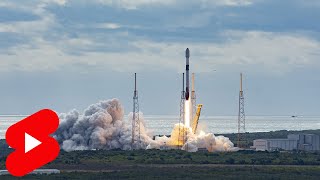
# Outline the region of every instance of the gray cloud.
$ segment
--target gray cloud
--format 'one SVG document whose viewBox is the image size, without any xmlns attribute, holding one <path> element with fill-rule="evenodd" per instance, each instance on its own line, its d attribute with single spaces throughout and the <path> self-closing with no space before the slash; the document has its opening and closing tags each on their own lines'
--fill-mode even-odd
<svg viewBox="0 0 320 180">
<path fill-rule="evenodd" d="M 146 40 L 136 40 L 126 44 L 133 50 L 109 52 L 91 50 L 86 47 L 97 46 L 97 42 L 92 41 L 91 39 L 71 38 L 64 38 L 64 39 L 51 43 L 41 39 L 36 40 L 37 48 L 22 46 L 10 48 L 10 54 L 1 54 L 0 71 L 16 70 L 27 71 L 51 71 L 73 66 L 81 63 L 83 67 L 88 66 L 105 67 L 106 69 L 118 71 L 141 71 L 147 67 L 151 71 L 158 71 L 162 69 L 173 69 L 179 71 L 183 71 L 180 60 L 183 55 L 183 48 L 187 45 L 179 42 L 173 43 L 157 42 Z M 250 71 L 250 66 L 260 65 L 268 71 L 273 72 L 281 72 L 303 66 L 311 66 L 318 65 L 318 59 L 320 47 L 319 41 L 297 34 L 288 34 L 264 32 L 254 31 L 250 32 L 236 31 L 226 31 L 220 35 L 229 40 L 221 43 L 210 42 L 206 43 L 195 43 L 189 42 L 187 46 L 191 48 L 192 58 L 197 59 L 197 63 L 193 66 L 197 72 L 206 72 L 215 67 L 227 65 L 233 66 L 240 65 L 248 66 Z M 122 44 L 114 41 L 112 46 L 119 46 Z M 80 51 L 82 54 L 74 54 L 73 51 Z M 109 43 L 105 46 L 99 44 L 103 47 L 108 48 Z"/>
<path fill-rule="evenodd" d="M 234 66 L 243 65 L 252 70 L 251 66 L 262 65 L 266 70 L 281 71 L 287 71 L 297 67 L 318 65 L 317 61 L 319 49 L 319 42 L 315 36 L 319 33 L 312 32 L 307 34 L 302 31 L 286 31 L 260 30 L 256 27 L 260 26 L 256 17 L 247 18 L 252 15 L 252 11 L 263 8 L 261 4 L 270 7 L 277 6 L 274 2 L 238 0 L 205 1 L 188 1 L 185 6 L 195 6 L 194 11 L 179 9 L 179 5 L 183 1 L 89 1 L 71 1 L 47 0 L 41 2 L 33 1 L 27 2 L 24 6 L 14 1 L 4 1 L 0 5 L 23 12 L 28 12 L 40 18 L 24 21 L 12 21 L 0 24 L 0 31 L 5 38 L 7 43 L 0 44 L 2 50 L 0 66 L 0 71 L 9 71 L 13 70 L 26 71 L 53 71 L 65 68 L 86 67 L 104 67 L 112 70 L 124 72 L 129 71 L 138 71 L 143 69 L 154 70 L 167 69 L 182 71 L 179 60 L 183 55 L 183 49 L 187 46 L 191 48 L 194 56 L 198 61 L 195 67 L 198 72 L 206 72 L 215 67 L 230 65 Z M 113 8 L 115 6 L 133 6 L 138 9 L 131 11 Z M 152 10 L 138 10 L 142 6 L 150 6 Z M 277 17 L 269 20 L 277 25 Z M 103 2 L 106 6 L 96 5 Z M 209 11 L 206 7 L 215 7 Z M 297 1 L 290 8 L 296 7 Z M 265 18 L 265 11 L 261 11 L 264 18 Z M 206 6 L 201 8 L 201 3 Z M 249 19 L 243 22 L 243 18 Z M 255 24 L 251 26 L 247 22 Z M 82 13 L 88 11 L 93 13 Z M 282 5 L 279 9 L 285 8 Z M 261 18 L 260 14 L 256 16 Z"/>
</svg>

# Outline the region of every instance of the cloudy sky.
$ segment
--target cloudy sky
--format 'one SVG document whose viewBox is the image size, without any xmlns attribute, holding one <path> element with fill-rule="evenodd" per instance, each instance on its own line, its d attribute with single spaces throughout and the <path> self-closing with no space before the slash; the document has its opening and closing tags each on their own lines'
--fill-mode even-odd
<svg viewBox="0 0 320 180">
<path fill-rule="evenodd" d="M 237 106 L 239 86 L 239 73 L 243 71 L 247 115 L 319 115 L 320 99 L 320 17 L 320 0 L 187 0 L 57 0 L 28 1 L 10 0 L 0 0 L 0 114 L 30 114 L 42 108 L 50 108 L 59 112 L 64 112 L 74 108 L 81 109 L 102 99 L 118 98 L 122 101 L 127 113 L 132 109 L 133 73 L 137 71 L 140 108 L 145 114 L 154 114 L 175 115 L 179 113 L 179 102 L 181 87 L 181 74 L 185 68 L 184 51 L 188 46 L 191 51 L 191 71 L 196 73 L 196 87 L 198 102 L 204 104 L 203 115 L 237 115 Z"/>
</svg>

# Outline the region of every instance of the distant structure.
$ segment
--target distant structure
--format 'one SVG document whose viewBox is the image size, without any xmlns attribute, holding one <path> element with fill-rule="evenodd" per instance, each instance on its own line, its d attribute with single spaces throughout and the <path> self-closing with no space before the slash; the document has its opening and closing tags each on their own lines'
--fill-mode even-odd
<svg viewBox="0 0 320 180">
<path fill-rule="evenodd" d="M 178 144 L 179 148 L 184 144 L 185 140 L 184 130 L 183 132 L 181 132 L 181 128 L 183 127 L 180 127 L 181 124 L 185 124 L 185 98 L 184 81 L 184 72 L 182 75 L 183 78 L 181 79 L 183 80 L 182 87 L 181 95 L 180 106 L 180 111 L 179 126 Z M 183 133 L 182 139 L 179 138 L 181 138 L 181 134 L 180 133 Z"/>
<path fill-rule="evenodd" d="M 196 99 L 195 86 L 195 79 L 194 75 L 196 74 L 192 73 L 192 81 L 190 82 L 192 82 L 191 86 L 192 84 L 191 99 L 192 108 L 192 112 L 191 115 L 192 113 L 191 120 L 194 116 L 195 117 L 197 109 Z"/>
<path fill-rule="evenodd" d="M 240 86 L 239 99 L 239 103 L 238 120 L 238 136 L 237 145 L 239 148 L 243 148 L 243 143 L 245 140 L 245 117 L 244 100 L 243 83 L 242 85 L 243 76 L 241 72 L 240 77 Z"/>
<path fill-rule="evenodd" d="M 56 169 L 37 169 L 33 171 L 28 174 L 41 174 L 39 175 L 47 174 L 45 175 L 54 174 L 60 174 L 60 170 Z M 9 175 L 11 174 L 7 171 L 9 170 L 0 170 L 0 175 Z"/>
<path fill-rule="evenodd" d="M 139 110 L 138 93 L 137 89 L 136 74 L 135 72 L 134 94 L 133 97 L 133 112 L 132 123 L 132 141 L 131 143 L 132 149 L 139 148 L 139 145 L 141 141 L 140 138 L 140 127 Z"/>
<path fill-rule="evenodd" d="M 290 151 L 294 150 L 309 151 L 319 151 L 320 149 L 320 137 L 319 135 L 311 134 L 289 134 L 287 138 L 288 139 L 258 139 L 253 141 L 253 145 L 251 148 L 255 149 L 257 151 L 277 151 L 281 150 Z"/>
</svg>

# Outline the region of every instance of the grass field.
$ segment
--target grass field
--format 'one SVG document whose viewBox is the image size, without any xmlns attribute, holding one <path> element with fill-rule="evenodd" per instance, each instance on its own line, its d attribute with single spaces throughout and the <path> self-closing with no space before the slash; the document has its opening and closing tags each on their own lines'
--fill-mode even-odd
<svg viewBox="0 0 320 180">
<path fill-rule="evenodd" d="M 74 172 L 68 172 L 63 170 L 61 174 L 51 175 L 30 175 L 21 179 L 188 179 L 257 179 L 306 179 L 310 180 L 314 179 L 316 180 L 320 175 L 320 167 L 309 167 L 305 166 L 301 167 L 266 167 L 262 166 L 254 167 L 256 166 L 230 167 L 199 167 L 195 166 L 169 167 L 144 167 L 139 166 L 126 169 L 122 169 L 113 171 L 90 171 L 84 172 L 80 171 Z M 12 177 L 8 176 L 4 176 L 0 179 L 17 179 Z"/>
</svg>

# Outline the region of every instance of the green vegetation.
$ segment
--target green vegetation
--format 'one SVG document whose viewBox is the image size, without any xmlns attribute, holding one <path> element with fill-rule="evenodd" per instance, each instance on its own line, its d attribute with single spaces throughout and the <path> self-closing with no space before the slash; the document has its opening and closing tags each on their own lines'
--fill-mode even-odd
<svg viewBox="0 0 320 180">
<path fill-rule="evenodd" d="M 310 180 L 314 179 L 316 180 L 320 175 L 320 167 L 252 167 L 247 166 L 241 167 L 191 167 L 185 166 L 187 167 L 143 167 L 133 168 L 124 170 L 120 170 L 108 172 L 95 172 L 91 171 L 87 172 L 62 172 L 61 174 L 49 175 L 30 175 L 20 179 L 44 179 L 48 180 L 53 179 L 306 179 Z M 19 179 L 8 176 L 3 176 L 0 178 L 4 180 L 9 179 Z"/>
<path fill-rule="evenodd" d="M 131 151 L 113 150 L 109 151 L 103 150 L 98 150 L 94 151 L 77 151 L 69 152 L 61 151 L 59 157 L 53 162 L 47 165 L 43 168 L 52 168 L 61 170 L 61 174 L 51 175 L 29 175 L 23 179 L 152 179 L 174 179 L 178 178 L 189 179 L 286 179 L 317 179 L 320 175 L 320 152 L 260 152 L 250 151 L 228 152 L 218 152 L 214 153 L 206 152 L 201 152 L 191 153 L 179 150 L 168 150 L 164 151 L 156 150 L 141 150 Z M 251 140 L 261 138 L 284 138 L 291 133 L 307 133 L 320 134 L 320 129 L 313 131 L 294 132 L 286 131 L 279 131 L 267 133 L 249 133 L 246 137 Z M 8 148 L 4 141 L 0 139 L 0 169 L 5 169 L 5 161 L 6 157 L 12 150 Z M 228 136 L 234 143 L 236 138 L 236 134 L 229 134 Z M 13 179 L 9 176 L 1 176 L 0 179 Z"/>
<path fill-rule="evenodd" d="M 216 153 L 202 152 L 190 153 L 178 150 L 168 150 L 164 151 L 156 150 L 146 150 L 126 151 L 116 150 L 112 151 L 99 150 L 95 151 L 83 151 L 65 152 L 61 152 L 59 157 L 47 167 L 53 168 L 62 167 L 66 168 L 70 166 L 78 165 L 80 167 L 87 165 L 101 167 L 111 165 L 122 165 L 145 164 L 236 164 L 259 165 L 320 165 L 320 152 L 307 153 L 305 152 L 289 152 L 291 153 L 269 152 L 241 151 L 237 152 L 224 152 Z"/>
</svg>

